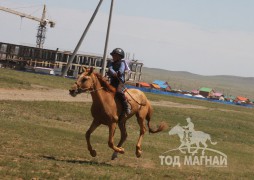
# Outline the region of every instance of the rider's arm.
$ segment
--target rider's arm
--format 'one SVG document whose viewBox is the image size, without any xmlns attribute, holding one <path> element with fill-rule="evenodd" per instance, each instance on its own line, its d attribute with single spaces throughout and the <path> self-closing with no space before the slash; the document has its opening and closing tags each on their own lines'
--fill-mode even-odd
<svg viewBox="0 0 254 180">
<path fill-rule="evenodd" d="M 124 61 L 121 61 L 121 65 L 118 72 L 121 74 L 119 75 L 123 75 L 125 72 L 125 65 Z"/>
<path fill-rule="evenodd" d="M 108 71 L 110 76 L 114 76 L 118 74 L 114 71 L 112 62 L 109 63 L 109 69 L 108 67 L 109 71 Z"/>
</svg>

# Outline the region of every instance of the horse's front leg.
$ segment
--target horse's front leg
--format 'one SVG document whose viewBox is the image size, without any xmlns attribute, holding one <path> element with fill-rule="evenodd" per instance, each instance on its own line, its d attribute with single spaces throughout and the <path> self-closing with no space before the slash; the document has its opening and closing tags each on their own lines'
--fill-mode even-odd
<svg viewBox="0 0 254 180">
<path fill-rule="evenodd" d="M 86 135 L 87 147 L 92 157 L 95 157 L 96 155 L 96 150 L 93 150 L 93 149 L 90 142 L 90 136 L 91 134 L 101 123 L 95 119 L 94 119 L 91 125 L 90 126 L 90 127 L 86 133 Z"/>
<path fill-rule="evenodd" d="M 120 147 L 116 147 L 114 144 L 114 135 L 116 127 L 116 122 L 114 122 L 110 124 L 109 127 L 109 135 L 108 146 L 113 149 L 113 150 L 122 154 L 124 153 L 124 149 Z"/>
<path fill-rule="evenodd" d="M 182 147 L 186 146 L 186 143 L 182 141 L 179 147 L 178 148 L 180 152 L 186 154 L 186 152 L 182 150 Z"/>
<path fill-rule="evenodd" d="M 121 147 L 127 138 L 126 124 L 126 120 L 125 119 L 121 119 L 118 123 L 119 129 L 120 129 L 121 137 L 119 142 L 117 146 L 117 147 Z M 110 159 L 115 160 L 113 159 L 117 158 L 118 152 L 115 151 L 112 155 L 112 158 Z"/>
<path fill-rule="evenodd" d="M 192 154 L 193 155 L 197 153 L 198 153 L 199 147 L 200 149 L 199 142 L 194 143 L 196 144 L 196 150 L 193 151 Z"/>
</svg>

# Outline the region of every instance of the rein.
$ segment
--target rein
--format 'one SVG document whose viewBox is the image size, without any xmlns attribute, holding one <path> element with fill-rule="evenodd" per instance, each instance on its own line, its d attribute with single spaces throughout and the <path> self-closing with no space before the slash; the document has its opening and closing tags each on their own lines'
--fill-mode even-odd
<svg viewBox="0 0 254 180">
<path fill-rule="evenodd" d="M 124 92 L 127 92 L 130 97 L 139 105 L 141 106 L 145 106 L 147 104 L 142 104 L 137 101 L 128 91 L 128 89 L 125 85 L 120 79 L 117 75 L 117 77 L 118 81 L 123 84 L 124 90 Z"/>
<path fill-rule="evenodd" d="M 94 89 L 92 90 L 88 90 L 91 88 L 80 88 L 81 90 L 88 93 L 92 93 L 100 90 L 104 88 L 105 87 L 101 87 L 97 89 L 92 88 Z"/>
<path fill-rule="evenodd" d="M 125 87 L 127 86 L 124 86 L 125 89 L 123 90 L 128 93 L 128 94 L 137 104 L 141 106 L 145 106 L 145 104 L 142 104 L 140 103 L 134 98 L 133 97 L 127 90 L 129 90 Z"/>
<path fill-rule="evenodd" d="M 105 87 L 99 87 L 101 88 L 90 90 L 92 91 L 86 91 L 90 93 L 98 91 L 104 88 Z"/>
</svg>

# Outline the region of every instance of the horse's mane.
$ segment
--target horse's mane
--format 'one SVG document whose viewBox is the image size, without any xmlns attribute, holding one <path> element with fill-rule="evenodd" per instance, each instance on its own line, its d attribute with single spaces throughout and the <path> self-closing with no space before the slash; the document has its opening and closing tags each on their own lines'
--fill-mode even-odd
<svg viewBox="0 0 254 180">
<path fill-rule="evenodd" d="M 116 89 L 111 85 L 110 85 L 106 79 L 102 77 L 102 75 L 98 73 L 94 73 L 95 75 L 98 79 L 101 85 L 106 91 L 114 93 L 116 92 Z"/>
</svg>

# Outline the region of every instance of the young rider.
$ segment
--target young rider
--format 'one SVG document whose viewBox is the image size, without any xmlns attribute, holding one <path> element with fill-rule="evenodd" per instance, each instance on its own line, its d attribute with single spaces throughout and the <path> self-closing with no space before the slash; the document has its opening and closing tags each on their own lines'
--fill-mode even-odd
<svg viewBox="0 0 254 180">
<path fill-rule="evenodd" d="M 196 130 L 194 130 L 194 125 L 192 121 L 191 123 L 191 118 L 189 117 L 185 120 L 187 120 L 188 124 L 187 126 L 183 126 L 184 129 L 186 129 L 185 132 L 185 141 L 186 139 L 188 143 L 189 142 L 192 140 L 190 138 L 192 137 L 192 133 Z"/>
<path fill-rule="evenodd" d="M 130 107 L 129 109 L 128 104 L 125 96 L 123 91 L 124 87 L 125 79 L 125 65 L 124 61 L 121 60 L 124 59 L 125 55 L 124 51 L 120 48 L 116 48 L 110 53 L 111 57 L 112 55 L 113 61 L 109 63 L 108 74 L 110 78 L 110 84 L 116 88 L 116 97 L 121 101 L 123 108 L 124 113 L 123 114 L 129 115 L 131 112 Z"/>
</svg>

